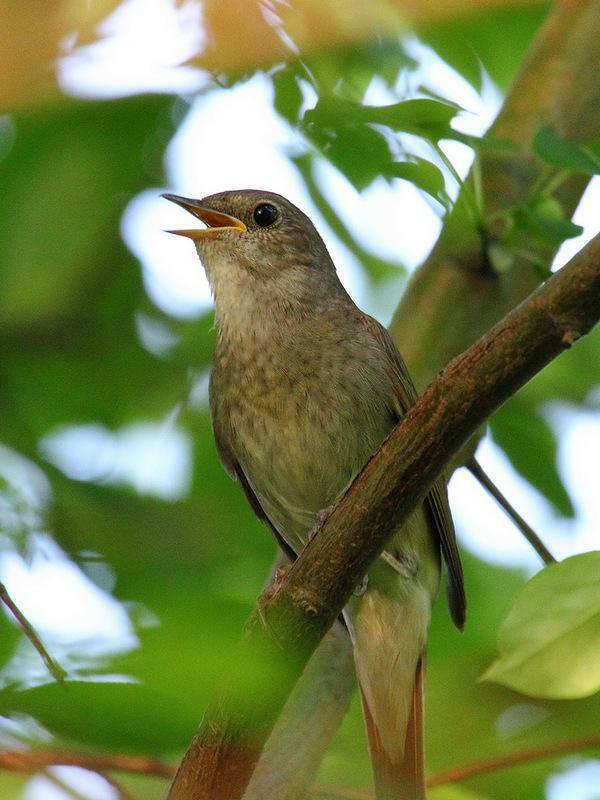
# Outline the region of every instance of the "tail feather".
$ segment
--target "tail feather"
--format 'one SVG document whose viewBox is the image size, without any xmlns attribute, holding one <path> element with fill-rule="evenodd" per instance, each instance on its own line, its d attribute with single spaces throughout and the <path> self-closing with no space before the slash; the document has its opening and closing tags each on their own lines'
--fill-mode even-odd
<svg viewBox="0 0 600 800">
<path fill-rule="evenodd" d="M 423 656 L 430 616 L 430 601 L 428 592 L 416 582 L 404 587 L 405 591 L 391 595 L 373 586 L 353 606 L 352 627 L 355 663 L 361 694 L 373 766 L 377 800 L 422 800 L 425 796 L 423 770 Z"/>
<path fill-rule="evenodd" d="M 420 658 L 417 668 L 413 693 L 413 701 L 404 744 L 403 752 L 395 757 L 384 748 L 379 732 L 362 690 L 361 695 L 363 711 L 368 738 L 377 800 L 426 800 L 424 764 L 424 659 Z"/>
</svg>

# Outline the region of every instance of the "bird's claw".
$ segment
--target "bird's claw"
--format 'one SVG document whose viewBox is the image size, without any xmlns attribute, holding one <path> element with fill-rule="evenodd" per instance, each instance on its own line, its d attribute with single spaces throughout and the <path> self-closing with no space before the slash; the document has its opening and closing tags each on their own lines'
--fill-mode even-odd
<svg viewBox="0 0 600 800">
<path fill-rule="evenodd" d="M 309 533 L 309 541 L 313 538 L 316 533 L 321 529 L 327 520 L 332 514 L 336 508 L 336 504 L 333 504 L 320 510 L 316 514 L 313 526 Z"/>
</svg>

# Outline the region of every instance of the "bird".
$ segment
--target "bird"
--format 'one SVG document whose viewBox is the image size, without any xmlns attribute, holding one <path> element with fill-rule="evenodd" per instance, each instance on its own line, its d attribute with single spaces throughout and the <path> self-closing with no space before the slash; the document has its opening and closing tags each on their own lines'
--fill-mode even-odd
<svg viewBox="0 0 600 800">
<path fill-rule="evenodd" d="M 197 200 L 170 194 L 162 195 L 189 212 L 206 227 L 169 231 L 192 240 L 213 292 L 217 333 L 209 392 L 212 425 L 217 449 L 226 471 L 239 482 L 253 511 L 271 530 L 284 553 L 293 561 L 307 542 L 320 513 L 338 499 L 417 398 L 415 387 L 390 335 L 378 321 L 360 310 L 344 289 L 325 244 L 309 217 L 283 196 L 268 191 L 245 189 L 219 192 Z M 378 800 L 423 800 L 425 793 L 423 742 L 424 659 L 433 601 L 438 593 L 443 555 L 449 610 L 456 627 L 463 629 L 466 607 L 463 573 L 443 477 L 435 483 L 423 504 L 403 523 L 344 610 L 344 620 L 351 639 Z"/>
</svg>

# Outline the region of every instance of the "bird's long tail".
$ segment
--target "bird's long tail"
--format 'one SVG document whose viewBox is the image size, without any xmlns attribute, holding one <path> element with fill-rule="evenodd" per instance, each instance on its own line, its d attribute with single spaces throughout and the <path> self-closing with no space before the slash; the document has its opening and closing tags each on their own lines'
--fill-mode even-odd
<svg viewBox="0 0 600 800">
<path fill-rule="evenodd" d="M 401 601 L 376 590 L 368 590 L 352 618 L 355 659 L 371 756 L 377 800 L 425 800 L 423 733 L 424 651 L 430 615 L 430 602 L 426 591 L 415 585 Z"/>
</svg>

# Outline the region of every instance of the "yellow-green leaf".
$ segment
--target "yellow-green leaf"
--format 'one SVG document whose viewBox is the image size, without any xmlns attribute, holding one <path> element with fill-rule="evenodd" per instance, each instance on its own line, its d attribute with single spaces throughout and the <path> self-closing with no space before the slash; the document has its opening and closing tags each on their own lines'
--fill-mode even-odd
<svg viewBox="0 0 600 800">
<path fill-rule="evenodd" d="M 600 550 L 578 555 L 547 567 L 526 584 L 500 627 L 498 642 L 499 657 L 483 675 L 483 680 L 501 683 L 531 696 L 561 699 L 568 699 L 589 696 L 600 688 Z"/>
</svg>

